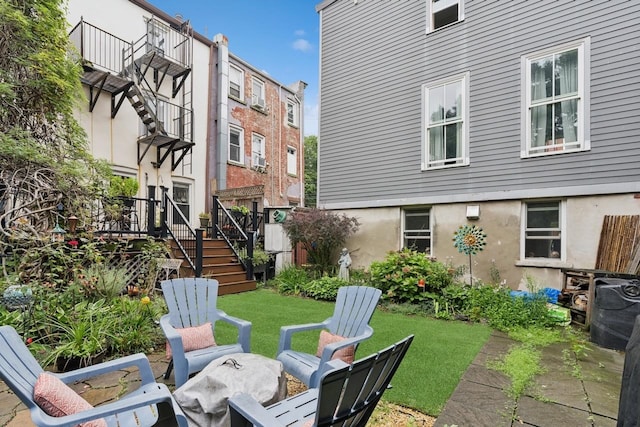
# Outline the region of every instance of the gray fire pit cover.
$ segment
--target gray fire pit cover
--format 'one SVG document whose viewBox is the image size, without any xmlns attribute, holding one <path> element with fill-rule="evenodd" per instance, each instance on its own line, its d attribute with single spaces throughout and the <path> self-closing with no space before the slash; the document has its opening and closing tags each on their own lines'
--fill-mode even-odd
<svg viewBox="0 0 640 427">
<path fill-rule="evenodd" d="M 224 356 L 211 362 L 207 367 L 174 392 L 174 397 L 185 413 L 191 426 L 205 427 L 230 425 L 228 406 L 228 398 L 238 392 L 250 393 L 255 399 L 265 406 L 275 403 L 285 398 L 287 390 L 286 379 L 281 362 L 259 355 L 247 353 L 239 353 Z"/>
</svg>

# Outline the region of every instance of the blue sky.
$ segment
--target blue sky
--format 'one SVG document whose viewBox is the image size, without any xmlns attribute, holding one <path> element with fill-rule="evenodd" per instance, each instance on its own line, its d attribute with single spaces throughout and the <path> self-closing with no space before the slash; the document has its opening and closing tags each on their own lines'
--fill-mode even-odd
<svg viewBox="0 0 640 427">
<path fill-rule="evenodd" d="M 195 30 L 210 39 L 220 32 L 229 38 L 229 48 L 231 52 L 258 69 L 267 73 L 277 81 L 286 85 L 302 80 L 308 84 L 305 92 L 304 131 L 305 135 L 317 135 L 318 122 L 317 117 L 319 38 L 319 17 L 314 8 L 321 0 L 147 0 L 152 4 L 173 16 L 179 14 L 190 21 Z"/>
</svg>

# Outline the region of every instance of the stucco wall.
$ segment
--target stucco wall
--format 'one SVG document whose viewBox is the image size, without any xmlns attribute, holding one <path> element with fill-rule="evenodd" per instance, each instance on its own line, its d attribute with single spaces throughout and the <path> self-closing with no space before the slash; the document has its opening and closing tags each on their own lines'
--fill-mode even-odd
<svg viewBox="0 0 640 427">
<path fill-rule="evenodd" d="M 468 256 L 457 252 L 453 244 L 453 235 L 461 224 L 475 224 L 483 229 L 487 235 L 487 245 L 483 251 L 472 257 L 472 276 L 490 282 L 492 266 L 499 274 L 500 280 L 513 289 L 526 289 L 526 276 L 530 276 L 537 286 L 562 289 L 562 277 L 561 268 L 594 269 L 603 220 L 605 215 L 640 215 L 640 199 L 636 199 L 633 194 L 569 198 L 566 204 L 566 227 L 563 234 L 566 241 L 566 252 L 564 260 L 520 260 L 520 254 L 522 201 L 505 201 L 477 203 L 480 207 L 480 217 L 476 220 L 467 220 L 466 215 L 467 204 L 444 204 L 431 207 L 432 218 L 433 254 L 439 261 L 468 268 L 469 262 Z M 337 211 L 357 218 L 361 224 L 358 233 L 349 240 L 346 246 L 351 252 L 354 268 L 368 269 L 372 261 L 383 259 L 388 251 L 400 249 L 401 239 L 401 208 L 394 207 Z"/>
<path fill-rule="evenodd" d="M 339 211 L 350 217 L 356 217 L 360 224 L 358 232 L 350 238 L 346 245 L 350 253 L 353 268 L 364 269 L 368 269 L 372 261 L 384 259 L 387 252 L 391 250 L 398 250 L 400 246 L 400 225 L 399 218 L 400 212 L 399 208 L 390 207 L 390 208 L 351 210 Z"/>
</svg>

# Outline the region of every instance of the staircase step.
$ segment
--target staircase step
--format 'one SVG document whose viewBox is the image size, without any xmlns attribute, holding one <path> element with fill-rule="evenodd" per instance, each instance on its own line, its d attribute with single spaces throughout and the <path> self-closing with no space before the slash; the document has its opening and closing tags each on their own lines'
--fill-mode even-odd
<svg viewBox="0 0 640 427">
<path fill-rule="evenodd" d="M 243 265 L 239 261 L 233 251 L 223 239 L 205 239 L 203 242 L 203 263 L 202 276 L 216 279 L 219 283 L 219 295 L 248 291 L 256 289 L 256 284 L 255 280 L 246 280 L 246 272 Z M 180 277 L 192 277 L 194 273 L 186 261 L 183 261 L 182 267 L 180 273 Z M 182 258 L 181 254 L 174 241 L 170 240 L 171 249 L 174 257 L 178 258 Z"/>
<path fill-rule="evenodd" d="M 206 274 L 203 272 L 222 273 L 238 273 L 245 274 L 242 264 L 236 263 L 234 264 L 205 264 L 202 266 L 203 274 Z"/>
<path fill-rule="evenodd" d="M 143 123 L 148 124 L 152 123 L 154 120 L 151 118 L 147 116 L 147 118 L 144 118 L 142 119 Z"/>
<path fill-rule="evenodd" d="M 132 101 L 131 104 L 136 110 L 140 107 L 144 105 L 142 102 L 138 101 Z"/>
<path fill-rule="evenodd" d="M 220 295 L 224 295 L 237 293 L 255 290 L 257 286 L 255 281 L 248 281 L 244 281 L 234 282 L 231 283 L 219 284 L 218 293 Z"/>
</svg>

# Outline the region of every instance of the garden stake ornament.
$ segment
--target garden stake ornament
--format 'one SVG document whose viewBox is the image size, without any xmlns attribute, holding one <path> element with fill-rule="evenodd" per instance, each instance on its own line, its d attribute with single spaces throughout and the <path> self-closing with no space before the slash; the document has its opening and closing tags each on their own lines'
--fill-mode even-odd
<svg viewBox="0 0 640 427">
<path fill-rule="evenodd" d="M 470 285 L 472 285 L 472 261 L 471 256 L 483 250 L 486 243 L 486 235 L 481 228 L 474 225 L 465 225 L 460 227 L 454 234 L 454 245 L 460 253 L 468 254 L 469 258 L 469 263 Z"/>
</svg>

